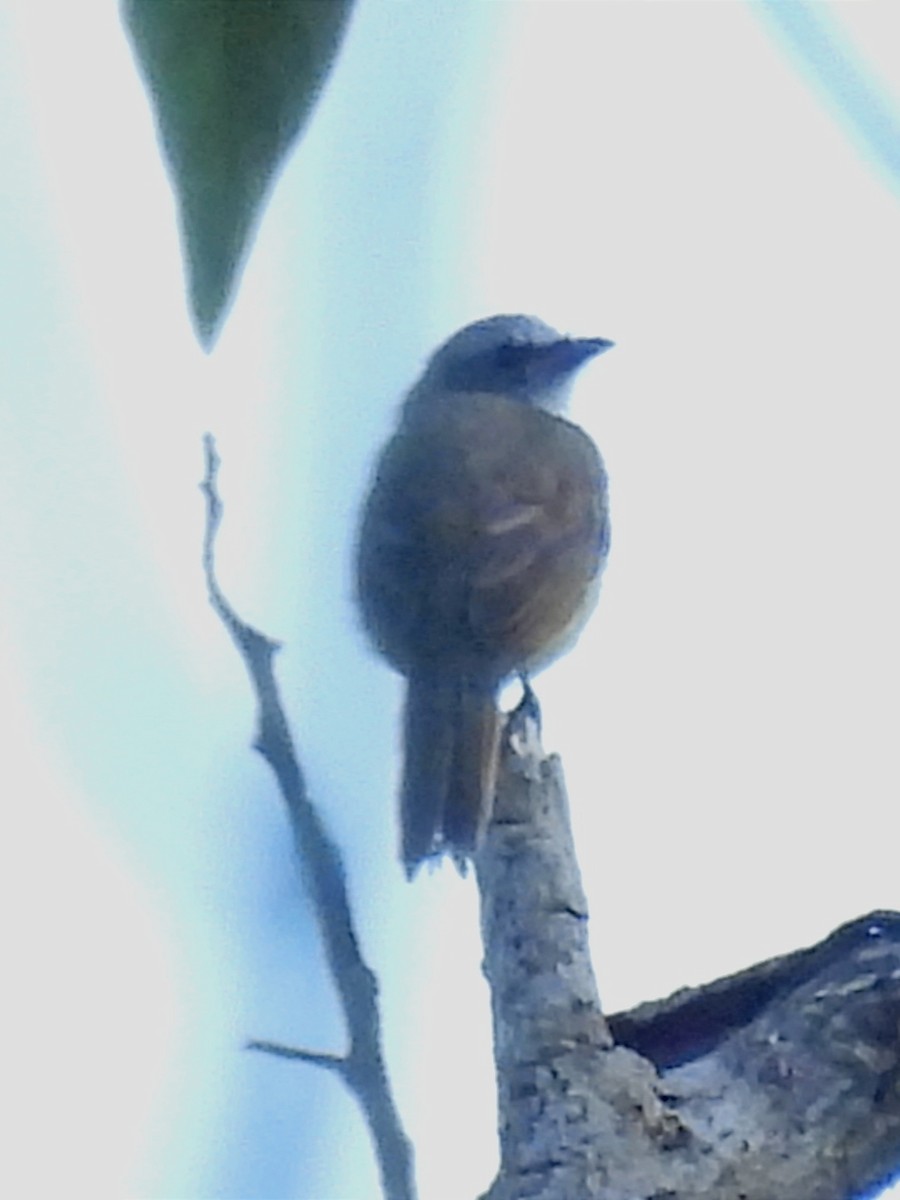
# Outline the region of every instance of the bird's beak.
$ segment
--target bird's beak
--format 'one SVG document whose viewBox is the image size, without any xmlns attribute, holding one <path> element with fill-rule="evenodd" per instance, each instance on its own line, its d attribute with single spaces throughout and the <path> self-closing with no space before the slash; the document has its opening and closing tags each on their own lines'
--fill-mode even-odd
<svg viewBox="0 0 900 1200">
<path fill-rule="evenodd" d="M 596 338 L 566 339 L 573 348 L 573 353 L 577 362 L 583 361 L 603 353 L 616 345 L 613 341 L 598 337 Z"/>
<path fill-rule="evenodd" d="M 536 376 L 547 380 L 560 379 L 573 373 L 589 360 L 612 347 L 614 342 L 601 338 L 562 338 L 540 347 L 531 347 L 530 354 L 532 368 Z"/>
</svg>

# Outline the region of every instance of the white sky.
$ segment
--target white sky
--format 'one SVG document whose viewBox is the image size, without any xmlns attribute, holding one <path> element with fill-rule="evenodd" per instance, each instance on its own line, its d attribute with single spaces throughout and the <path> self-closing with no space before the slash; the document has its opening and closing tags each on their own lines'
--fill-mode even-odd
<svg viewBox="0 0 900 1200">
<path fill-rule="evenodd" d="M 575 652 L 539 680 L 547 745 L 564 753 L 603 999 L 612 1011 L 819 939 L 839 923 L 877 907 L 896 907 L 900 575 L 896 558 L 897 186 L 780 39 L 768 8 L 729 1 L 417 5 L 363 0 L 313 126 L 279 182 L 230 320 L 211 358 L 195 348 L 185 313 L 173 208 L 144 98 L 113 7 L 9 4 L 0 8 L 3 290 L 0 413 L 0 648 L 7 825 L 2 862 L 9 984 L 4 995 L 13 1122 L 0 1190 L 13 1195 L 353 1198 L 374 1193 L 373 1165 L 353 1108 L 332 1079 L 239 1053 L 247 1035 L 337 1049 L 341 1035 L 304 904 L 296 896 L 285 829 L 270 780 L 249 751 L 253 711 L 242 672 L 205 602 L 199 575 L 201 431 L 215 431 L 223 458 L 222 578 L 243 614 L 286 642 L 282 677 L 313 788 L 345 852 L 367 954 L 382 979 L 389 1050 L 401 1106 L 417 1145 L 422 1200 L 456 1200 L 488 1185 L 496 1157 L 486 989 L 479 976 L 475 887 L 446 870 L 407 887 L 395 859 L 397 681 L 365 651 L 348 601 L 349 549 L 365 475 L 399 398 L 433 345 L 467 320 L 496 311 L 530 310 L 573 332 L 613 337 L 618 347 L 583 375 L 572 408 L 604 450 L 612 485 L 614 547 L 597 614 Z M 817 4 L 897 114 L 900 18 L 891 4 Z"/>
</svg>

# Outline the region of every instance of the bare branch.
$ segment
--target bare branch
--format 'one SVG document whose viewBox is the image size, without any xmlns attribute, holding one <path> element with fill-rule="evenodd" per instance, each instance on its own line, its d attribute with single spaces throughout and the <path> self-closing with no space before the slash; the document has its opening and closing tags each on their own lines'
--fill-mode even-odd
<svg viewBox="0 0 900 1200">
<path fill-rule="evenodd" d="M 273 770 L 288 811 L 304 886 L 311 901 L 346 1022 L 351 1046 L 343 1057 L 297 1050 L 261 1041 L 250 1042 L 251 1048 L 337 1070 L 361 1105 L 373 1139 L 385 1196 L 390 1200 L 415 1200 L 411 1150 L 393 1100 L 383 1059 L 377 978 L 362 958 L 349 903 L 342 860 L 310 800 L 275 681 L 272 661 L 279 644 L 240 620 L 222 592 L 215 574 L 215 541 L 222 515 L 222 505 L 217 490 L 218 455 L 211 434 L 204 438 L 205 474 L 201 489 L 205 497 L 207 514 L 202 559 L 210 602 L 231 635 L 248 670 L 259 706 L 258 729 L 255 746 Z"/>
<path fill-rule="evenodd" d="M 316 1052 L 259 1039 L 251 1039 L 245 1045 L 245 1049 L 268 1054 L 274 1057 L 304 1062 L 322 1067 L 343 1075 L 347 1061 L 346 1057 L 323 1052 Z"/>
<path fill-rule="evenodd" d="M 488 1200 L 773 1200 L 844 1200 L 866 1194 L 900 1169 L 900 913 L 878 913 L 843 927 L 819 945 L 606 1020 L 602 1015 L 588 955 L 586 908 L 573 849 L 560 762 L 543 756 L 535 724 L 515 713 L 507 738 L 493 823 L 476 863 L 482 906 L 486 974 L 491 988 L 498 1084 L 501 1166 Z"/>
</svg>

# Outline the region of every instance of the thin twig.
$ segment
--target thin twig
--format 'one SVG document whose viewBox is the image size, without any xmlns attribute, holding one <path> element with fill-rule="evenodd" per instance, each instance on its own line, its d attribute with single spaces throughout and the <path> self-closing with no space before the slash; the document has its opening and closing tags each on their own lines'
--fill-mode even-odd
<svg viewBox="0 0 900 1200">
<path fill-rule="evenodd" d="M 347 1061 L 346 1057 L 323 1052 L 316 1052 L 259 1039 L 251 1039 L 245 1044 L 245 1048 L 264 1053 L 280 1058 L 306 1062 L 315 1065 L 343 1074 L 346 1068 Z"/>
<path fill-rule="evenodd" d="M 250 676 L 259 705 L 258 732 L 254 745 L 273 770 L 288 810 L 304 886 L 311 901 L 346 1021 L 350 1045 L 345 1057 L 294 1050 L 270 1042 L 250 1042 L 251 1048 L 337 1070 L 362 1107 L 373 1141 L 387 1200 L 415 1200 L 411 1149 L 393 1100 L 383 1057 L 377 979 L 362 957 L 350 908 L 341 856 L 310 800 L 275 681 L 273 659 L 279 644 L 240 620 L 222 592 L 215 574 L 215 541 L 222 515 L 222 505 L 217 490 L 218 456 L 212 435 L 204 437 L 205 473 L 201 488 L 207 502 L 202 561 L 210 602 L 234 640 Z"/>
</svg>

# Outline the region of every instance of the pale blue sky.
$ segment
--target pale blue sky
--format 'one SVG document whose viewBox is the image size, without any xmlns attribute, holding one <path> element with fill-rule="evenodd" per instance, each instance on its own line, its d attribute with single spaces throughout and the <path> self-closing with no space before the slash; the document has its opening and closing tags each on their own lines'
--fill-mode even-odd
<svg viewBox="0 0 900 1200">
<path fill-rule="evenodd" d="M 201 432 L 215 431 L 223 461 L 222 580 L 242 614 L 285 642 L 281 676 L 314 792 L 344 849 L 367 956 L 382 978 L 389 1055 L 401 1107 L 417 1146 L 422 1200 L 457 1200 L 487 1187 L 495 1165 L 493 1081 L 474 888 L 447 869 L 407 886 L 395 858 L 398 683 L 362 644 L 350 603 L 348 566 L 357 502 L 398 400 L 432 346 L 465 321 L 496 311 L 532 311 L 562 328 L 618 342 L 579 382 L 572 409 L 604 450 L 612 486 L 614 546 L 597 614 L 574 653 L 539 680 L 547 745 L 564 753 L 603 999 L 614 1010 L 796 947 L 875 907 L 900 907 L 896 881 L 900 574 L 896 557 L 898 187 L 865 120 L 878 96 L 877 133 L 897 120 L 900 19 L 890 4 L 817 4 L 813 10 L 872 90 L 817 47 L 813 74 L 770 6 L 736 3 L 362 2 L 312 125 L 277 186 L 232 314 L 211 357 L 196 349 L 186 315 L 173 208 L 143 94 L 113 5 L 0 5 L 1 264 L 0 623 L 8 831 L 3 852 L 11 1150 L 0 1174 L 5 1194 L 330 1200 L 374 1195 L 374 1167 L 353 1105 L 330 1077 L 240 1053 L 247 1035 L 337 1050 L 341 1037 L 270 778 L 251 752 L 252 706 L 241 667 L 206 604 L 199 571 Z M 835 77 L 853 105 L 822 90 Z"/>
</svg>

